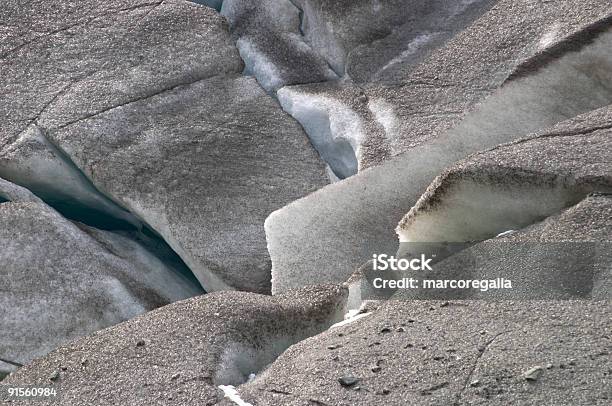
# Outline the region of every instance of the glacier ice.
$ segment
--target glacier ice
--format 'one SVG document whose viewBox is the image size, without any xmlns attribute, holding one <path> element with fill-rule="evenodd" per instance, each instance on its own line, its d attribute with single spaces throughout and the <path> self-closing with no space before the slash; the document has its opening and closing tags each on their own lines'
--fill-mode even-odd
<svg viewBox="0 0 612 406">
<path fill-rule="evenodd" d="M 82 399 L 99 398 L 100 385 L 79 385 L 74 382 L 95 381 L 95 376 L 112 376 L 114 390 L 107 391 L 106 400 L 113 404 L 152 402 L 170 394 L 182 404 L 216 404 L 223 401 L 223 394 L 218 386 L 236 386 L 250 381 L 249 386 L 266 374 L 265 368 L 288 347 L 310 336 L 320 333 L 343 317 L 346 303 L 346 289 L 338 285 L 313 286 L 274 296 L 232 291 L 216 292 L 174 303 L 88 336 L 64 344 L 60 348 L 21 368 L 8 378 L 8 383 L 47 381 L 50 373 L 46 365 L 67 367 L 67 371 L 60 371 L 63 397 Z M 170 380 L 176 384 L 151 385 L 144 391 L 122 391 L 135 379 L 143 379 L 150 383 L 152 376 L 159 376 L 166 384 Z M 252 380 L 252 373 L 258 373 L 257 379 Z"/>
<path fill-rule="evenodd" d="M 333 99 L 301 92 L 298 87 L 287 87 L 278 91 L 277 96 L 282 107 L 286 111 L 302 125 L 309 137 L 313 145 L 338 178 L 343 179 L 358 173 L 358 164 L 359 144 L 364 132 L 362 121 L 358 115 L 348 107 Z"/>
<path fill-rule="evenodd" d="M 3 327 L 0 331 L 0 354 L 9 359 L 24 363 L 44 354 L 66 341 L 110 326 L 176 300 L 184 299 L 202 293 L 200 286 L 179 274 L 144 247 L 124 237 L 70 222 L 24 189 L 17 195 L 18 187 L 14 185 L 7 189 L 7 181 L 0 181 L 0 194 L 10 201 L 0 205 L 0 274 L 0 317 Z"/>
<path fill-rule="evenodd" d="M 140 220 L 120 207 L 98 191 L 78 168 L 57 149 L 45 136 L 41 128 L 37 126 L 31 126 L 25 131 L 11 145 L 0 151 L 0 176 L 15 183 L 26 187 L 49 204 L 66 215 L 81 221 L 88 220 L 88 224 L 104 228 L 109 228 L 131 226 L 138 228 L 142 227 Z"/>
<path fill-rule="evenodd" d="M 304 40 L 300 33 L 300 12 L 290 0 L 264 0 L 256 2 L 241 0 L 225 0 L 221 12 L 229 21 L 233 35 L 237 38 L 237 46 L 246 65 L 245 74 L 254 75 L 263 88 L 270 93 L 274 93 L 280 88 L 287 85 L 305 83 L 319 82 L 337 79 L 337 75 L 330 69 L 325 60 L 318 55 Z"/>
<path fill-rule="evenodd" d="M 253 406 L 253 405 L 243 400 L 242 399 L 239 394 L 235 387 L 231 385 L 219 385 L 219 387 L 224 393 L 226 398 L 227 398 L 235 404 L 239 406 Z"/>
<path fill-rule="evenodd" d="M 612 174 L 609 163 L 612 159 L 611 119 L 612 107 L 605 107 L 543 131 L 536 136 L 499 146 L 471 156 L 448 169 L 433 182 L 425 193 L 400 223 L 397 230 L 401 242 L 423 241 L 428 242 L 448 241 L 452 242 L 475 241 L 491 238 L 509 229 L 519 229 L 577 203 L 591 192 L 612 192 Z M 590 127 L 585 128 L 585 123 L 589 123 Z"/>
<path fill-rule="evenodd" d="M 404 139 L 401 149 L 407 148 L 404 153 L 380 166 L 365 171 L 344 181 L 329 186 L 270 215 L 266 221 L 268 245 L 272 260 L 273 291 L 278 292 L 315 281 L 340 282 L 345 280 L 374 253 L 394 253 L 397 248 L 397 241 L 391 231 L 416 202 L 425 189 L 444 168 L 474 152 L 519 139 L 528 134 L 581 114 L 612 103 L 612 54 L 609 46 L 612 41 L 612 32 L 598 32 L 579 49 L 571 48 L 530 73 L 510 80 L 481 103 L 456 126 L 440 133 L 448 124 L 447 115 L 425 114 L 420 124 L 418 114 L 401 126 L 410 125 L 411 134 L 423 133 L 427 139 L 408 143 L 409 138 Z M 448 92 L 447 97 L 454 103 L 455 97 L 450 89 L 425 86 L 411 90 L 419 97 L 440 97 L 440 92 Z M 381 154 L 367 154 L 368 148 L 362 147 L 360 151 L 366 159 Z M 307 230 L 308 239 L 298 230 Z M 460 98 L 466 93 L 462 89 Z"/>
<path fill-rule="evenodd" d="M 252 78 L 236 74 L 229 76 L 217 76 L 131 103 L 48 133 L 48 137 L 80 168 L 97 188 L 127 209 L 160 235 L 184 261 L 198 278 L 206 291 L 234 289 L 262 292 L 270 292 L 270 261 L 267 251 L 263 224 L 268 214 L 286 204 L 315 190 L 328 183 L 325 167 L 303 131 Z"/>
<path fill-rule="evenodd" d="M 302 11 L 302 32 L 309 45 L 325 58 L 334 71 L 341 77 L 349 76 L 359 84 L 391 76 L 387 71 L 389 67 L 400 62 L 404 71 L 421 61 L 434 49 L 438 47 L 489 9 L 496 2 L 492 0 L 477 0 L 468 3 L 442 0 L 414 0 L 410 1 L 398 0 L 381 2 L 368 0 L 330 2 L 323 0 L 293 0 Z M 437 36 L 424 41 L 431 32 L 436 30 Z"/>
</svg>

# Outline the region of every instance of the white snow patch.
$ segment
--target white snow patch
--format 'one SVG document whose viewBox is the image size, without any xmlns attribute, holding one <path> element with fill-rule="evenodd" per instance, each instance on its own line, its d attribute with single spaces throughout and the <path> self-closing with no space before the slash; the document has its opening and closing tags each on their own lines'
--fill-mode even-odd
<svg viewBox="0 0 612 406">
<path fill-rule="evenodd" d="M 360 309 L 351 309 L 353 310 L 349 310 L 345 316 L 343 321 L 336 323 L 330 327 L 330 329 L 339 327 L 350 324 L 364 317 L 369 315 L 371 313 L 360 313 Z"/>
<path fill-rule="evenodd" d="M 358 173 L 358 161 L 360 150 L 360 143 L 364 137 L 363 122 L 354 110 L 337 100 L 317 94 L 311 94 L 294 87 L 286 87 L 279 90 L 277 94 L 280 103 L 284 110 L 297 120 L 303 126 L 311 141 L 325 162 L 327 162 L 337 176 L 343 179 Z"/>
<path fill-rule="evenodd" d="M 560 25 L 559 23 L 555 23 L 551 28 L 551 29 L 544 34 L 541 38 L 539 44 L 539 49 L 542 50 L 547 48 L 551 46 L 555 41 L 558 37 L 560 32 Z"/>
<path fill-rule="evenodd" d="M 402 63 L 406 61 L 410 57 L 417 53 L 420 49 L 430 43 L 433 39 L 441 33 L 434 32 L 436 33 L 430 33 L 422 34 L 413 39 L 408 45 L 406 49 L 398 56 L 394 58 L 385 65 L 379 70 L 379 73 L 384 71 L 388 69 L 394 65 Z"/>
<path fill-rule="evenodd" d="M 374 115 L 375 119 L 382 125 L 385 131 L 387 139 L 391 141 L 398 136 L 399 121 L 392 104 L 382 99 L 372 99 L 367 103 L 370 110 Z"/>
<path fill-rule="evenodd" d="M 230 399 L 234 403 L 239 406 L 253 406 L 252 404 L 244 401 L 240 396 L 237 391 L 235 387 L 231 385 L 220 385 L 218 386 L 224 393 L 226 398 Z"/>
<path fill-rule="evenodd" d="M 516 232 L 515 230 L 510 230 L 503 232 L 497 235 L 496 238 L 503 237 L 510 235 Z"/>
</svg>

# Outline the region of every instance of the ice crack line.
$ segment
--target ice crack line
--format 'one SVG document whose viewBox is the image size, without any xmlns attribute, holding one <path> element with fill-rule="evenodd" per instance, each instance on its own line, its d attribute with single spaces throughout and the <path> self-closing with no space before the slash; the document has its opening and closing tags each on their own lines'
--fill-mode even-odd
<svg viewBox="0 0 612 406">
<path fill-rule="evenodd" d="M 453 404 L 454 406 L 458 406 L 464 393 L 471 381 L 476 370 L 479 365 L 480 361 L 484 355 L 488 350 L 493 343 L 502 335 L 508 333 L 508 331 L 504 331 L 497 334 L 485 343 L 483 347 L 479 348 L 479 352 L 475 361 L 471 369 L 464 382 L 463 388 L 461 390 L 456 396 L 455 402 Z"/>
</svg>

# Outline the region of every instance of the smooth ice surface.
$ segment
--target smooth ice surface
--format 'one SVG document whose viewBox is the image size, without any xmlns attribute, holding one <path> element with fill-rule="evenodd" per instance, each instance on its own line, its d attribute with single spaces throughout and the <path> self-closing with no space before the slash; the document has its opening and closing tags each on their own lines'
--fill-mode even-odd
<svg viewBox="0 0 612 406">
<path fill-rule="evenodd" d="M 359 144 L 364 132 L 360 117 L 348 107 L 333 99 L 304 93 L 298 89 L 287 87 L 278 91 L 278 100 L 285 111 L 298 120 L 309 136 L 310 140 L 322 157 L 338 178 L 343 179 L 356 174 L 358 170 L 358 162 Z"/>
</svg>

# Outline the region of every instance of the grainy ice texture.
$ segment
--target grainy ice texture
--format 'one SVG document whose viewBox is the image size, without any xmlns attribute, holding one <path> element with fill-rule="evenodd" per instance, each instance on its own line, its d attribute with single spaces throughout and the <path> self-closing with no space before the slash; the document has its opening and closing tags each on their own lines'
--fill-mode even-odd
<svg viewBox="0 0 612 406">
<path fill-rule="evenodd" d="M 290 345 L 325 329 L 342 317 L 347 292 L 338 286 L 319 286 L 291 292 L 274 297 L 241 292 L 219 292 L 175 303 L 66 345 L 20 369 L 3 382 L 9 384 L 37 383 L 59 385 L 63 392 L 62 405 L 70 406 L 119 404 L 124 405 L 214 405 L 224 397 L 217 385 L 239 384 L 245 382 L 251 372 L 257 372 L 273 360 Z M 55 371 L 60 375 L 53 383 L 48 379 Z"/>
<path fill-rule="evenodd" d="M 294 2 L 302 11 L 302 31 L 306 41 L 326 59 L 331 67 L 341 76 L 347 75 L 357 83 L 370 82 L 392 77 L 403 69 L 408 69 L 422 60 L 434 49 L 442 44 L 490 8 L 496 2 L 492 0 L 470 0 L 466 1 L 446 0 L 342 0 L 336 1 L 314 0 L 295 0 Z"/>
<path fill-rule="evenodd" d="M 509 299 L 516 300 L 565 300 L 569 299 L 608 300 L 612 299 L 612 214 L 612 194 L 593 193 L 576 205 L 520 230 L 511 230 L 497 237 L 473 245 L 435 264 L 433 272 L 410 274 L 401 274 L 400 278 L 413 276 L 435 280 L 492 280 L 502 277 L 511 282 L 512 289 L 439 289 L 399 290 L 395 297 L 403 299 L 465 299 L 475 298 L 491 300 Z M 408 258 L 415 244 L 401 244 L 400 248 Z"/>
<path fill-rule="evenodd" d="M 246 65 L 245 73 L 254 75 L 262 86 L 269 92 L 274 92 L 283 86 L 303 83 L 322 82 L 339 78 L 329 66 L 325 59 L 306 43 L 300 32 L 300 10 L 289 0 L 224 0 L 221 12 L 228 20 L 232 28 L 232 32 L 237 39 L 237 46 Z"/>
<path fill-rule="evenodd" d="M 612 10 L 609 3 L 593 2 L 587 10 L 581 2 L 567 0 L 558 4 L 546 3 L 535 8 L 532 2 L 500 2 L 470 27 L 462 32 L 413 71 L 404 85 L 380 90 L 388 108 L 402 108 L 406 115 L 377 111 L 385 128 L 399 128 L 392 123 L 395 116 L 403 128 L 394 139 L 401 143 L 403 154 L 378 167 L 372 168 L 342 182 L 331 185 L 272 214 L 265 222 L 273 266 L 273 290 L 278 291 L 303 284 L 306 280 L 329 281 L 344 281 L 374 253 L 394 253 L 398 242 L 392 230 L 416 202 L 427 187 L 445 168 L 475 152 L 518 139 L 584 113 L 609 105 L 612 100 L 609 45 L 612 34 L 607 31 Z M 361 145 L 360 157 L 377 157 L 388 156 L 390 146 L 382 142 L 374 149 Z M 545 27 L 558 24 L 556 41 L 541 41 Z M 499 87 L 528 60 L 529 74 L 523 72 Z M 379 103 L 374 93 L 366 90 L 367 103 Z M 368 145 L 376 146 L 376 139 L 369 139 Z M 371 166 L 362 160 L 360 168 Z"/>
<path fill-rule="evenodd" d="M 242 399 L 255 405 L 283 405 L 292 406 L 314 404 L 346 406 L 351 405 L 507 405 L 512 404 L 573 405 L 588 406 L 609 404 L 610 372 L 611 363 L 609 330 L 612 326 L 609 316 L 612 306 L 606 302 L 488 302 L 393 301 L 381 305 L 374 313 L 350 324 L 330 330 L 290 348 L 253 382 L 238 388 Z M 358 382 L 348 386 L 341 385 L 339 378 L 357 377 Z"/>
<path fill-rule="evenodd" d="M 25 0 L 3 2 L 0 18 L 0 154 L 0 176 L 26 187 L 66 214 L 75 217 L 75 213 L 93 212 L 106 227 L 118 221 L 138 225 L 139 221 L 99 193 L 61 151 L 49 142 L 47 135 L 51 130 L 133 101 L 145 98 L 176 86 L 221 74 L 242 71 L 243 65 L 223 18 L 209 8 L 179 0 L 155 1 L 124 0 L 98 1 L 51 1 Z"/>
<path fill-rule="evenodd" d="M 324 166 L 301 129 L 257 84 L 254 79 L 240 76 L 218 76 L 119 107 L 52 132 L 48 135 L 99 188 L 155 229 L 182 258 L 200 280 L 207 291 L 233 288 L 261 292 L 270 292 L 270 264 L 267 252 L 263 223 L 269 213 L 327 183 Z"/>
<path fill-rule="evenodd" d="M 401 241 L 423 241 L 427 242 L 448 241 L 456 242 L 481 240 L 492 237 L 507 230 L 516 230 L 553 214 L 580 201 L 585 195 L 593 191 L 612 192 L 612 108 L 606 107 L 561 124 L 536 136 L 496 147 L 490 150 L 478 153 L 456 164 L 437 177 L 417 203 L 399 224 L 397 231 Z"/>
<path fill-rule="evenodd" d="M 81 1 L 49 1 L 27 0 L 4 2 L 1 16 L 0 85 L 2 99 L 0 114 L 3 124 L 0 134 L 0 146 L 10 142 L 31 123 L 43 120 L 46 128 L 55 128 L 128 102 L 146 97 L 177 85 L 229 72 L 240 72 L 243 66 L 223 18 L 209 8 L 178 0 L 169 0 L 162 2 L 116 0 L 101 2 L 91 0 Z"/>
<path fill-rule="evenodd" d="M 23 364 L 69 340 L 123 321 L 157 307 L 201 293 L 198 286 L 167 266 L 143 247 L 132 241 L 120 241 L 121 245 L 129 247 L 128 252 L 117 253 L 111 242 L 102 244 L 56 212 L 26 190 L 0 179 L 0 196 L 6 201 L 0 204 L 0 294 L 0 353 L 2 358 Z M 111 233 L 97 230 L 98 234 L 109 241 L 122 238 Z M 8 365 L 0 361 L 0 371 L 10 370 Z"/>
<path fill-rule="evenodd" d="M 45 2 L 31 0 L 5 3 L 0 17 L 2 45 L 0 76 L 0 175 L 27 187 L 66 212 L 94 210 L 103 220 L 137 224 L 146 223 L 158 232 L 189 265 L 207 290 L 235 288 L 261 292 L 270 291 L 270 267 L 262 224 L 269 213 L 327 183 L 324 167 L 299 126 L 251 79 L 237 77 L 244 68 L 225 19 L 210 8 L 179 0 L 144 3 L 127 1 L 95 2 Z"/>
</svg>

